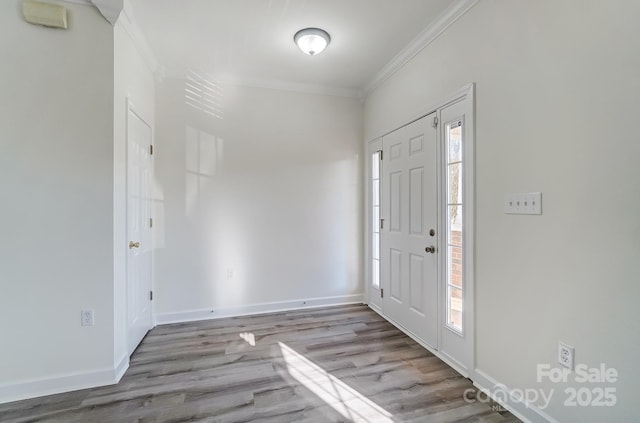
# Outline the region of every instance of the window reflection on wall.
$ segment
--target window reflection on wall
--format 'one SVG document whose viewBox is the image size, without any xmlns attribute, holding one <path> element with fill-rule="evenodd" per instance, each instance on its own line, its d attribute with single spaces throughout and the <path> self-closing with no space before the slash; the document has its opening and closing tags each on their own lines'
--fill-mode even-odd
<svg viewBox="0 0 640 423">
<path fill-rule="evenodd" d="M 187 216 L 192 216 L 202 199 L 203 191 L 208 181 L 212 180 L 221 169 L 224 153 L 224 139 L 190 126 L 186 126 L 185 149 L 185 170 L 186 168 L 185 211 Z"/>
<path fill-rule="evenodd" d="M 212 79 L 214 78 L 206 77 L 204 73 L 199 73 L 189 69 L 185 78 L 185 104 L 208 115 L 219 119 L 223 119 L 223 93 L 221 85 Z"/>
</svg>

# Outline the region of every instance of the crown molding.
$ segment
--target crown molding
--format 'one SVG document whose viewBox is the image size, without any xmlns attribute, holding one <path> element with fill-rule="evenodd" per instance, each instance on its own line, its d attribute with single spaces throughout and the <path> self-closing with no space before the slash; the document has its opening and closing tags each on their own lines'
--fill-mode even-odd
<svg viewBox="0 0 640 423">
<path fill-rule="evenodd" d="M 324 95 L 360 99 L 364 98 L 361 90 L 329 86 L 317 84 L 298 83 L 273 79 L 245 78 L 241 77 L 217 76 L 208 72 L 192 70 L 185 68 L 163 68 L 159 73 L 163 78 L 178 79 L 183 79 L 191 72 L 201 75 L 205 75 L 215 81 L 223 84 L 248 87 L 270 89 L 295 92 L 307 94 Z"/>
<path fill-rule="evenodd" d="M 91 0 L 91 2 L 112 25 L 114 25 L 118 19 L 124 7 L 124 0 Z"/>
<path fill-rule="evenodd" d="M 134 45 L 138 50 L 143 59 L 157 79 L 160 78 L 162 69 L 146 38 L 139 29 L 139 28 L 136 22 L 134 12 L 129 1 L 124 1 L 122 12 L 116 24 L 119 25 L 125 30 L 132 40 Z"/>
<path fill-rule="evenodd" d="M 440 35 L 452 24 L 476 4 L 480 0 L 458 0 L 453 3 L 435 20 L 428 26 L 377 73 L 368 84 L 364 86 L 363 93 L 365 97 L 400 69 Z"/>
<path fill-rule="evenodd" d="M 118 19 L 123 8 L 124 0 L 61 0 L 70 3 L 92 6 L 96 7 L 107 21 L 114 25 Z"/>
<path fill-rule="evenodd" d="M 476 4 L 480 0 L 457 0 L 450 5 L 437 19 L 428 26 L 390 61 L 361 89 L 353 89 L 313 84 L 298 83 L 272 79 L 232 78 L 213 78 L 220 82 L 235 85 L 281 90 L 304 93 L 354 98 L 362 100 L 385 81 L 400 69 L 440 35 L 452 24 Z M 67 2 L 95 6 L 111 24 L 120 24 L 130 36 L 144 59 L 158 80 L 165 77 L 172 78 L 183 78 L 189 73 L 189 68 L 166 68 L 159 63 L 144 36 L 138 28 L 132 8 L 128 0 L 62 0 Z"/>
</svg>

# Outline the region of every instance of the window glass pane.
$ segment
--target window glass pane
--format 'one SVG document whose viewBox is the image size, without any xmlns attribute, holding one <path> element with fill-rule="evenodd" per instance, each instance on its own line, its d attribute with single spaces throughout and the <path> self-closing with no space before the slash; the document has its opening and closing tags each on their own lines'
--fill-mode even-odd
<svg viewBox="0 0 640 423">
<path fill-rule="evenodd" d="M 380 283 L 379 265 L 379 261 L 377 260 L 372 260 L 372 285 L 377 289 L 379 289 Z"/>
<path fill-rule="evenodd" d="M 461 122 L 456 122 L 449 125 L 447 133 L 448 151 L 448 163 L 459 161 L 461 161 L 462 153 L 462 126 Z"/>
<path fill-rule="evenodd" d="M 375 259 L 379 259 L 380 243 L 380 238 L 379 240 L 380 234 L 375 232 L 372 236 L 372 258 Z"/>
<path fill-rule="evenodd" d="M 446 313 L 447 325 L 458 332 L 462 332 L 463 308 L 464 271 L 463 218 L 463 167 L 462 162 L 463 156 L 462 119 L 447 123 L 446 129 L 447 189 L 446 197 L 447 205 L 447 265 L 446 276 L 447 280 L 446 301 Z"/>
<path fill-rule="evenodd" d="M 463 246 L 463 238 L 462 225 L 457 222 L 462 220 L 461 219 L 462 206 L 449 206 L 449 216 L 450 222 L 453 221 L 453 224 L 450 224 L 449 229 L 447 236 L 447 244 L 455 246 Z M 455 218 L 451 215 L 456 213 Z"/>
<path fill-rule="evenodd" d="M 462 203 L 462 163 L 457 163 L 455 164 L 449 165 L 448 184 L 449 195 L 448 196 L 448 202 L 451 204 L 458 204 Z"/>
<path fill-rule="evenodd" d="M 449 284 L 459 288 L 463 288 L 463 274 L 462 247 L 458 246 L 448 246 L 448 282 Z"/>
<path fill-rule="evenodd" d="M 379 180 L 373 180 L 372 183 L 372 205 L 374 206 L 378 206 L 379 204 Z"/>
<path fill-rule="evenodd" d="M 379 208 L 378 206 L 374 206 L 372 210 L 372 232 L 379 232 L 379 223 L 380 219 L 379 212 Z"/>
<path fill-rule="evenodd" d="M 462 224 L 462 218 L 463 206 L 459 205 L 448 205 L 448 210 L 449 242 L 450 244 L 454 244 L 453 239 L 453 232 L 457 231 L 461 233 L 463 229 Z"/>
<path fill-rule="evenodd" d="M 380 217 L 380 179 L 380 152 L 378 151 L 371 154 L 371 200 L 372 204 L 371 225 L 371 283 L 374 288 L 379 289 L 380 285 L 380 231 L 379 227 Z"/>
<path fill-rule="evenodd" d="M 458 331 L 462 331 L 462 312 L 463 314 L 462 290 L 451 287 L 448 287 L 448 301 L 447 320 L 447 324 Z"/>
<path fill-rule="evenodd" d="M 379 177 L 379 152 L 376 152 L 372 154 L 371 172 L 373 173 L 371 175 L 372 179 L 378 179 Z"/>
</svg>

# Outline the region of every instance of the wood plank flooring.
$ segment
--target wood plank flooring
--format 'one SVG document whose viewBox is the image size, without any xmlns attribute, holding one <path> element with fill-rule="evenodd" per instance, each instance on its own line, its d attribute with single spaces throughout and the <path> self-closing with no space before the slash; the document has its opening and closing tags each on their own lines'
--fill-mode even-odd
<svg viewBox="0 0 640 423">
<path fill-rule="evenodd" d="M 496 404 L 464 401 L 463 392 L 473 387 L 471 383 L 364 305 L 352 305 L 159 326 L 149 333 L 132 357 L 130 367 L 119 384 L 0 405 L 0 422 L 260 422 L 457 422 L 512 423 L 520 421 L 506 411 L 496 411 Z"/>
</svg>

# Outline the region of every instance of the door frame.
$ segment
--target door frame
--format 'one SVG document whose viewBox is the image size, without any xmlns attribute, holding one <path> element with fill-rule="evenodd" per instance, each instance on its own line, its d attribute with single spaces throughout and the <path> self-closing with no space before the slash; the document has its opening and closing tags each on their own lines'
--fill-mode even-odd
<svg viewBox="0 0 640 423">
<path fill-rule="evenodd" d="M 475 349 L 476 339 L 475 316 L 475 215 L 475 83 L 469 83 L 397 126 L 367 142 L 365 146 L 365 158 L 364 174 L 366 179 L 364 196 L 365 204 L 364 216 L 365 220 L 364 254 L 365 260 L 365 294 L 369 307 L 386 319 L 381 301 L 375 301 L 374 295 L 379 295 L 379 290 L 372 289 L 371 254 L 372 231 L 371 200 L 371 165 L 370 158 L 372 153 L 382 148 L 382 138 L 387 135 L 426 116 L 435 112 L 438 119 L 437 143 L 438 155 L 437 171 L 438 179 L 438 231 L 442 235 L 445 221 L 442 199 L 445 191 L 443 135 L 441 111 L 448 106 L 461 102 L 465 103 L 465 131 L 463 163 L 465 188 L 463 196 L 466 211 L 463 215 L 465 255 L 464 272 L 464 282 L 467 293 L 465 300 L 465 314 L 469 316 L 466 330 L 470 337 L 470 357 L 467 369 L 439 350 L 441 344 L 445 321 L 445 289 L 446 277 L 444 260 L 447 258 L 441 254 L 438 265 L 438 348 L 434 349 L 422 340 L 405 331 L 402 327 L 398 327 L 417 342 L 467 378 L 475 379 L 476 358 Z M 439 251 L 443 251 L 446 236 L 439 236 L 438 244 Z"/>
<path fill-rule="evenodd" d="M 365 281 L 365 295 L 368 305 L 379 313 L 383 311 L 380 295 L 380 289 L 373 288 L 372 279 L 372 241 L 373 225 L 372 200 L 371 196 L 372 190 L 372 167 L 371 156 L 376 152 L 382 150 L 382 137 L 379 137 L 367 143 L 365 165 L 365 193 L 364 197 L 365 205 L 365 245 L 364 254 L 366 263 L 364 271 Z M 381 200 L 381 188 L 378 196 Z"/>
<path fill-rule="evenodd" d="M 154 135 L 154 129 L 142 115 L 138 111 L 131 99 L 127 96 L 125 111 L 125 164 L 124 168 L 125 172 L 125 242 L 123 246 L 125 253 L 125 324 L 125 348 L 129 357 L 132 354 L 137 346 L 132 350 L 130 346 L 131 342 L 130 338 L 131 334 L 130 326 L 129 305 L 130 300 L 129 295 L 130 282 L 129 275 L 129 248 L 128 244 L 129 240 L 129 181 L 129 145 L 130 139 L 129 135 L 130 113 L 134 114 L 142 123 L 149 128 L 151 145 L 153 145 Z M 153 292 L 153 232 L 150 228 L 149 237 L 151 246 L 150 251 L 149 273 L 150 281 L 150 288 Z M 153 301 L 150 299 L 149 311 L 150 315 L 150 329 L 156 326 L 155 315 L 153 311 Z M 153 154 L 150 155 L 151 165 L 151 174 L 149 192 L 151 195 L 153 191 L 152 183 L 154 176 L 155 167 Z M 150 197 L 150 212 L 153 210 Z"/>
<path fill-rule="evenodd" d="M 463 112 L 464 117 L 464 131 L 462 164 L 463 174 L 463 188 L 462 201 L 464 205 L 463 222 L 463 235 L 464 257 L 463 269 L 464 299 L 464 336 L 470 336 L 467 354 L 468 358 L 467 368 L 443 350 L 443 331 L 451 331 L 446 325 L 446 255 L 440 255 L 439 278 L 439 321 L 439 357 L 448 364 L 466 377 L 475 378 L 475 340 L 476 336 L 475 325 L 475 155 L 475 84 L 470 84 L 465 91 L 451 97 L 447 103 L 438 108 L 438 143 L 441 150 L 439 164 L 442 168 L 438 173 L 439 177 L 444 179 L 439 182 L 441 204 L 440 209 L 439 230 L 441 234 L 445 233 L 446 223 L 445 219 L 446 213 L 446 170 L 444 145 L 445 137 L 445 122 L 442 117 L 443 110 L 457 104 Z M 439 238 L 439 251 L 446 251 L 446 237 Z"/>
</svg>

